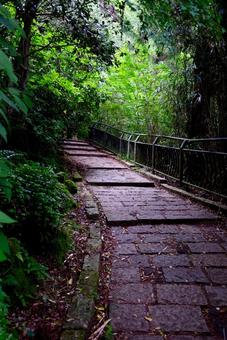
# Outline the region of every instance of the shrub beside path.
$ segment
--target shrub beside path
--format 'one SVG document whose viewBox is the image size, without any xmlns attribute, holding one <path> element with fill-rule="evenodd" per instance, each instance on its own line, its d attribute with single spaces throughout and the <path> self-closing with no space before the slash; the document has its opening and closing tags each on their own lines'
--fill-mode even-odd
<svg viewBox="0 0 227 340">
<path fill-rule="evenodd" d="M 107 222 L 111 227 L 115 246 L 112 256 L 112 270 L 109 291 L 109 315 L 116 339 L 145 340 L 160 340 L 223 339 L 227 339 L 227 234 L 217 215 L 209 209 L 157 186 L 151 181 L 131 169 L 124 163 L 107 153 L 84 142 L 72 141 L 65 141 L 64 150 L 68 155 L 79 167 L 84 169 L 84 178 L 89 189 L 99 201 Z"/>
</svg>

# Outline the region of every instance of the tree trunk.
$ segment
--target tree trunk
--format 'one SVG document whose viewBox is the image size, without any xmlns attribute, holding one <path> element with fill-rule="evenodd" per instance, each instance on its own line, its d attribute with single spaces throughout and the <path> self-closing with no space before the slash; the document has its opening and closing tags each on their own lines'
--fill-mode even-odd
<svg viewBox="0 0 227 340">
<path fill-rule="evenodd" d="M 220 89 L 219 113 L 219 136 L 222 137 L 227 137 L 227 4 L 226 0 L 217 0 L 218 5 L 220 13 L 222 17 L 221 24 L 224 29 L 222 45 L 222 53 L 221 68 L 222 82 L 222 86 Z"/>
<path fill-rule="evenodd" d="M 19 79 L 19 87 L 22 91 L 25 89 L 29 73 L 29 56 L 31 44 L 31 38 L 32 25 L 37 13 L 37 7 L 41 0 L 37 0 L 31 1 L 32 0 L 27 0 L 23 10 L 17 8 L 16 16 L 18 20 L 22 22 L 24 33 L 20 40 L 17 51 L 18 53 L 18 58 L 16 58 L 14 65 L 15 71 Z"/>
<path fill-rule="evenodd" d="M 15 69 L 19 79 L 19 88 L 24 91 L 28 77 L 29 69 L 29 55 L 31 40 L 31 30 L 33 19 L 30 17 L 27 18 L 25 18 L 24 25 L 24 31 L 26 36 L 21 38 L 18 48 L 19 59 L 17 61 L 15 67 Z"/>
<path fill-rule="evenodd" d="M 210 62 L 209 58 L 210 50 L 209 43 L 205 41 L 202 45 L 197 43 L 196 48 L 194 59 L 195 64 L 194 77 L 194 91 L 193 96 L 188 106 L 188 115 L 187 130 L 187 134 L 189 138 L 200 137 L 205 137 L 209 136 L 210 103 L 211 88 L 210 69 Z"/>
</svg>

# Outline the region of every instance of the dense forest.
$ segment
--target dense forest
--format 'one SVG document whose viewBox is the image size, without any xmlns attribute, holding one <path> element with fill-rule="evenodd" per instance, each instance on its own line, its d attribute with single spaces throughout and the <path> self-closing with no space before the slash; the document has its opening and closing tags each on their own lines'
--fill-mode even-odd
<svg viewBox="0 0 227 340">
<path fill-rule="evenodd" d="M 71 246 L 70 231 L 72 227 L 66 217 L 75 204 L 71 196 L 77 189 L 70 173 L 64 168 L 58 151 L 60 143 L 64 138 L 87 138 L 90 126 L 97 120 L 126 130 L 143 132 L 149 134 L 165 134 L 190 137 L 222 137 L 227 135 L 227 2 L 223 0 L 77 0 L 73 1 L 25 0 L 3 1 L 0 5 L 0 196 L 0 339 L 13 339 L 19 336 L 10 329 L 7 314 L 16 306 L 24 307 L 34 294 L 38 282 L 47 278 L 48 268 L 41 262 L 44 256 L 60 263 Z"/>
</svg>

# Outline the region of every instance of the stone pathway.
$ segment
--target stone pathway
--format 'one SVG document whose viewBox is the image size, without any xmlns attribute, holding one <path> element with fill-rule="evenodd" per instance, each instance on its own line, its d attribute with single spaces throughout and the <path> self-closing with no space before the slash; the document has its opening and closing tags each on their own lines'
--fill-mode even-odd
<svg viewBox="0 0 227 340">
<path fill-rule="evenodd" d="M 113 254 L 109 298 L 109 315 L 116 339 L 143 340 L 189 340 L 194 339 L 203 340 L 227 339 L 227 234 L 219 224 L 216 214 L 201 206 L 158 187 L 154 187 L 153 183 L 135 172 L 118 160 L 108 155 L 104 157 L 99 155 L 93 156 L 93 148 L 90 155 L 87 153 L 82 156 L 70 156 L 74 161 L 87 169 L 85 177 L 90 189 L 99 201 L 109 225 L 111 225 L 115 248 Z M 89 144 L 70 142 L 74 152 L 83 145 L 90 148 Z"/>
</svg>

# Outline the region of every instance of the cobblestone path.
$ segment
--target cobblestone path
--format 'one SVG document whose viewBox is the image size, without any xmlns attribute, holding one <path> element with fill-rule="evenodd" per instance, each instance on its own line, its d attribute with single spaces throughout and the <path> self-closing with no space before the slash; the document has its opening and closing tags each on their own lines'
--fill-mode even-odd
<svg viewBox="0 0 227 340">
<path fill-rule="evenodd" d="M 81 142 L 66 142 L 65 147 L 74 161 L 85 168 L 85 178 L 89 188 L 100 202 L 108 224 L 111 225 L 115 246 L 113 254 L 109 298 L 109 314 L 116 339 L 143 340 L 189 340 L 194 339 L 203 340 L 227 339 L 227 234 L 220 225 L 215 214 L 209 210 L 191 201 L 171 193 L 157 186 L 125 165 L 120 161 L 106 153 Z"/>
</svg>

